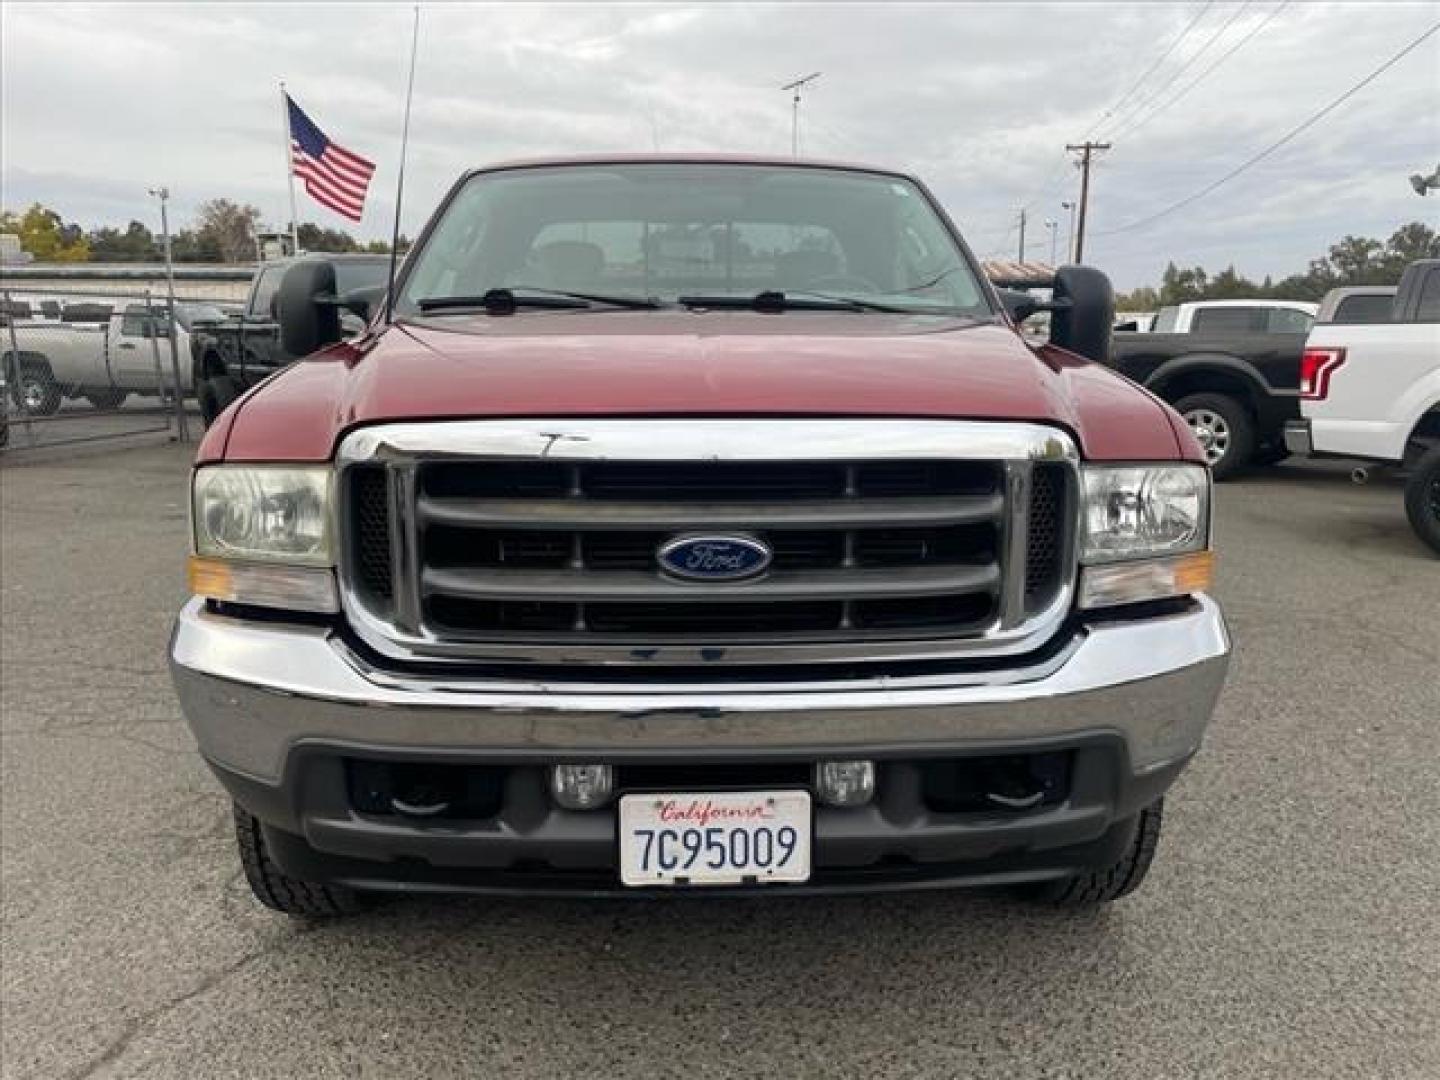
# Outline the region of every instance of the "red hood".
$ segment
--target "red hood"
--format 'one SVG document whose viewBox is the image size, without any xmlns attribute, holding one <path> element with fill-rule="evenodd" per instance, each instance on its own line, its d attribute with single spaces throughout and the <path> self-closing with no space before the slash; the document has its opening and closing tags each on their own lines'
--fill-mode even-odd
<svg viewBox="0 0 1440 1080">
<path fill-rule="evenodd" d="M 1072 431 L 1089 459 L 1161 459 L 1193 456 L 1194 448 L 1179 441 L 1165 407 L 1149 394 L 1108 370 L 1053 348 L 1031 349 L 1012 328 L 929 317 L 842 313 L 619 312 L 607 311 L 464 318 L 393 327 L 358 343 L 339 345 L 293 366 L 253 391 L 202 443 L 201 460 L 326 460 L 340 435 L 353 427 L 382 421 L 532 416 L 781 415 L 868 416 L 1027 420 L 1057 424 Z"/>
</svg>

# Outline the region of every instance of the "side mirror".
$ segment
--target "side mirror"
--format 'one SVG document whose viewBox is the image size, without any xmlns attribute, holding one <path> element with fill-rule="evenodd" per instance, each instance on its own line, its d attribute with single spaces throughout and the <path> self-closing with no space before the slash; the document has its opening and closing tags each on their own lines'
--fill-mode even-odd
<svg viewBox="0 0 1440 1080">
<path fill-rule="evenodd" d="M 283 350 L 292 357 L 304 357 L 341 338 L 339 314 L 335 296 L 336 278 L 334 264 L 324 259 L 302 259 L 286 270 L 276 294 L 276 310 Z"/>
<path fill-rule="evenodd" d="M 996 291 L 1011 317 L 1017 324 L 1022 322 L 1039 311 L 1047 309 L 1045 303 L 1026 292 L 1014 289 L 1000 288 Z"/>
<path fill-rule="evenodd" d="M 1096 362 L 1107 363 L 1111 356 L 1115 307 L 1113 290 L 1107 276 L 1097 269 L 1083 266 L 1065 266 L 1056 271 L 1053 287 L 1050 343 Z"/>
</svg>

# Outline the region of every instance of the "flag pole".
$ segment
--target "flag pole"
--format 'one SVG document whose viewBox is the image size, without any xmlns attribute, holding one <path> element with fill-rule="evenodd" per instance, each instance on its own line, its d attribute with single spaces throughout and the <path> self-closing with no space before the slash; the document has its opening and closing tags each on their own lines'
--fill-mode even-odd
<svg viewBox="0 0 1440 1080">
<path fill-rule="evenodd" d="M 296 207 L 295 184 L 295 174 L 293 164 L 293 141 L 290 122 L 289 100 L 284 80 L 279 83 L 282 110 L 286 169 L 288 185 L 290 216 L 290 232 L 292 244 L 291 255 L 299 255 L 298 236 L 298 217 Z"/>
<path fill-rule="evenodd" d="M 418 3 L 414 6 L 414 19 L 412 33 L 412 44 L 397 182 L 397 188 L 385 306 L 385 320 L 390 321 L 393 310 L 393 297 L 398 257 L 404 177 L 413 94 L 420 15 L 420 7 Z"/>
</svg>

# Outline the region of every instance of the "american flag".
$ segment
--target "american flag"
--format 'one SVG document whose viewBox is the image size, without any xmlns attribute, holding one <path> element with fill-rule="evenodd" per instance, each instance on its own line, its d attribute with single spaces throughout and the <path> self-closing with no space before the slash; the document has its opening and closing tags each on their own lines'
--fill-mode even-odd
<svg viewBox="0 0 1440 1080">
<path fill-rule="evenodd" d="M 303 180 L 306 192 L 318 202 L 353 222 L 360 222 L 369 182 L 376 167 L 373 163 L 331 141 L 290 97 L 286 95 L 290 128 L 292 169 L 295 175 Z"/>
</svg>

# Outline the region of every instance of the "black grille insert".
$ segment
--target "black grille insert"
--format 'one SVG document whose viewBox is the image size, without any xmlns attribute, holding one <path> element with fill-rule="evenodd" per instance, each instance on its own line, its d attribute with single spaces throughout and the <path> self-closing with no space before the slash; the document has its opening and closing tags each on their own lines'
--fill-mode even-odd
<svg viewBox="0 0 1440 1080">
<path fill-rule="evenodd" d="M 383 466 L 361 466 L 350 472 L 356 549 L 356 575 L 360 588 L 376 600 L 389 601 L 393 594 L 393 565 L 389 519 L 389 503 L 387 474 Z"/>
<path fill-rule="evenodd" d="M 1034 467 L 1029 502 L 1025 594 L 1027 611 L 1034 613 L 1044 608 L 1055 596 L 1061 585 L 1067 538 L 1065 515 L 1067 472 L 1064 467 L 1051 464 L 1041 464 Z"/>
</svg>

